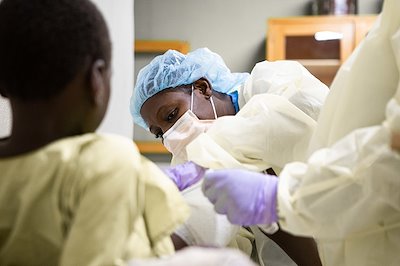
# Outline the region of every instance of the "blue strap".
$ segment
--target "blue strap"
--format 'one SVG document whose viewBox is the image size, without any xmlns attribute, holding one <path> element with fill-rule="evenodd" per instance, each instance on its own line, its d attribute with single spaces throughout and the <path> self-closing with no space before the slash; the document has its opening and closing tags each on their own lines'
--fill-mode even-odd
<svg viewBox="0 0 400 266">
<path fill-rule="evenodd" d="M 227 94 L 231 97 L 231 100 L 234 106 L 235 112 L 236 114 L 239 110 L 238 97 L 238 91 L 236 90 L 230 93 Z"/>
</svg>

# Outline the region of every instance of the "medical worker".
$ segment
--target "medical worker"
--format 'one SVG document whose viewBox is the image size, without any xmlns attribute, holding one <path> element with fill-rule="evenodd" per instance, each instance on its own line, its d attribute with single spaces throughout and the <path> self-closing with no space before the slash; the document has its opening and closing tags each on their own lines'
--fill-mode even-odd
<svg viewBox="0 0 400 266">
<path fill-rule="evenodd" d="M 298 63 L 294 61 L 259 62 L 250 73 L 231 73 L 220 56 L 203 47 L 185 55 L 171 49 L 163 55 L 157 57 L 139 72 L 137 82 L 131 102 L 131 111 L 136 123 L 162 139 L 165 146 L 173 155 L 172 164 L 175 165 L 189 160 L 186 146 L 199 135 L 209 129 L 217 117 L 223 117 L 224 123 L 236 123 L 220 137 L 230 134 L 229 138 L 235 140 L 236 145 L 244 145 L 253 147 L 262 145 L 262 152 L 267 152 L 265 145 L 255 144 L 242 137 L 248 132 L 231 132 L 235 127 L 248 128 L 252 130 L 267 130 L 269 151 L 281 150 L 281 154 L 276 154 L 267 159 L 260 157 L 253 151 L 242 150 L 237 162 L 254 168 L 255 163 L 261 171 L 274 166 L 278 171 L 284 163 L 294 157 L 304 158 L 303 152 L 313 130 L 322 105 L 329 89 Z M 203 167 L 214 168 L 208 162 Z M 258 160 L 267 161 L 260 166 Z M 246 122 L 248 117 L 252 117 L 252 121 Z M 227 129 L 221 125 L 217 128 Z M 251 156 L 257 156 L 251 161 Z M 226 152 L 232 153 L 231 149 Z M 222 147 L 228 149 L 233 147 Z"/>
<path fill-rule="evenodd" d="M 290 61 L 259 62 L 250 73 L 231 73 L 220 56 L 203 47 L 185 55 L 172 50 L 156 58 L 148 65 L 140 71 L 131 104 L 132 115 L 138 124 L 148 129 L 157 137 L 162 137 L 164 144 L 173 155 L 173 164 L 192 161 L 168 170 L 169 175 L 174 177 L 178 186 L 183 189 L 192 183 L 192 179 L 197 180 L 204 172 L 205 167 L 213 169 L 235 167 L 260 171 L 269 169 L 278 172 L 284 164 L 296 158 L 300 160 L 304 158 L 321 107 L 328 92 L 328 88 L 298 63 Z M 186 226 L 189 233 L 178 230 L 177 234 L 189 244 L 210 244 L 209 239 L 197 240 L 198 236 L 208 235 L 207 231 L 214 232 L 215 225 L 205 226 L 207 217 L 214 217 L 208 205 L 201 209 L 198 202 L 203 195 L 191 186 L 190 193 L 198 193 L 198 197 L 188 197 L 193 201 L 191 205 L 196 207 Z M 263 241 L 259 250 L 272 250 Z M 263 133 L 254 137 L 255 132 Z M 266 159 L 264 154 L 271 154 Z M 205 228 L 200 233 L 198 228 Z"/>
<path fill-rule="evenodd" d="M 311 147 L 312 153 L 307 162 L 295 162 L 287 164 L 281 173 L 279 178 L 241 170 L 223 170 L 210 173 L 205 179 L 203 188 L 206 195 L 215 205 L 217 212 L 226 214 L 232 223 L 247 224 L 272 223 L 278 221 L 281 227 L 295 234 L 312 236 L 316 238 L 324 265 L 332 266 L 343 265 L 382 265 L 389 266 L 400 265 L 400 155 L 390 147 L 396 145 L 396 136 L 392 139 L 392 132 L 400 132 L 400 85 L 399 81 L 400 65 L 400 0 L 385 0 L 382 12 L 375 25 L 362 43 L 340 69 L 331 88 L 331 92 L 321 113 Z"/>
<path fill-rule="evenodd" d="M 189 209 L 175 185 L 157 166 L 141 156 L 131 139 L 118 136 L 93 133 L 103 118 L 107 108 L 110 92 L 111 44 L 106 24 L 101 14 L 92 2 L 85 0 L 2 0 L 0 6 L 0 94 L 10 100 L 13 118 L 11 136 L 0 140 L 0 265 L 120 265 L 133 258 L 145 258 L 171 255 L 175 252 L 169 235 L 189 216 Z"/>
</svg>

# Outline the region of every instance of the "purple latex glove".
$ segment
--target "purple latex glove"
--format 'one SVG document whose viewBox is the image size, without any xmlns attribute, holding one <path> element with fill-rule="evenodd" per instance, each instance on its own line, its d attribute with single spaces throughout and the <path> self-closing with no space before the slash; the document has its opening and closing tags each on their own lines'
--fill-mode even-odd
<svg viewBox="0 0 400 266">
<path fill-rule="evenodd" d="M 180 191 L 181 191 L 190 186 L 196 183 L 204 176 L 205 172 L 207 169 L 202 167 L 198 165 L 193 162 L 189 161 L 175 166 L 164 169 L 164 171 L 174 182 L 177 186 Z"/>
<path fill-rule="evenodd" d="M 231 170 L 219 170 L 207 173 L 204 179 L 203 187 L 203 191 L 206 197 L 214 204 L 216 212 L 222 214 L 226 214 L 229 221 L 234 224 L 244 225 L 271 224 L 278 221 L 276 206 L 278 179 L 276 176 L 236 169 Z"/>
</svg>

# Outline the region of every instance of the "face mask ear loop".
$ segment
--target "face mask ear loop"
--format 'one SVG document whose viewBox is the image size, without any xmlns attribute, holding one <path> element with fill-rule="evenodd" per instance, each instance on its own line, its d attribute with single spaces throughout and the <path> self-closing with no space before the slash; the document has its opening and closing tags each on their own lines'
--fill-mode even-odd
<svg viewBox="0 0 400 266">
<path fill-rule="evenodd" d="M 212 96 L 210 96 L 210 100 L 214 115 L 215 119 L 217 119 L 218 118 L 215 107 Z"/>
<path fill-rule="evenodd" d="M 190 110 L 193 111 L 193 106 L 194 96 L 193 98 L 194 87 L 192 83 L 191 92 L 191 99 Z"/>
</svg>

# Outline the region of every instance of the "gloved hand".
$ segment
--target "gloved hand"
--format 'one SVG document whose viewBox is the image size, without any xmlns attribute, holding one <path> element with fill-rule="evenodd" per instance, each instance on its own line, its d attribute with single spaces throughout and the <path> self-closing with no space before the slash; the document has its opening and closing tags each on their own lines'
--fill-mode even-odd
<svg viewBox="0 0 400 266">
<path fill-rule="evenodd" d="M 189 161 L 172 167 L 165 168 L 164 171 L 174 182 L 177 186 L 180 191 L 181 191 L 190 186 L 196 183 L 204 176 L 205 172 L 207 169 L 202 167 L 198 165 L 193 162 Z"/>
<path fill-rule="evenodd" d="M 277 215 L 276 205 L 278 178 L 275 176 L 236 169 L 230 170 L 217 170 L 206 174 L 203 185 L 203 191 L 205 195 L 214 205 L 216 212 L 222 214 L 226 214 L 229 221 L 234 224 L 245 225 L 272 224 L 278 220 Z"/>
</svg>

